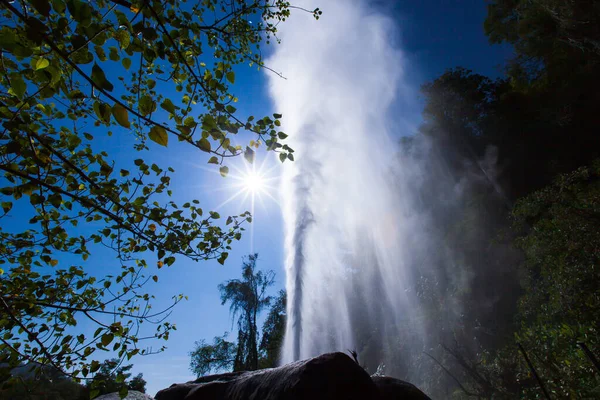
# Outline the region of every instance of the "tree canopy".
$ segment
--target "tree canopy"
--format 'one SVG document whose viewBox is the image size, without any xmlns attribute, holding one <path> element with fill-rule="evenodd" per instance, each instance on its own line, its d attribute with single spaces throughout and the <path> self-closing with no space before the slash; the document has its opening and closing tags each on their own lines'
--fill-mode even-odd
<svg viewBox="0 0 600 400">
<path fill-rule="evenodd" d="M 0 172 L 1 219 L 0 236 L 0 363 L 40 362 L 80 377 L 95 373 L 101 365 L 91 359 L 96 351 L 113 350 L 121 359 L 145 352 L 140 345 L 139 324 L 144 321 L 157 323 L 155 332 L 147 337 L 166 340 L 175 327 L 164 319 L 168 310 L 150 311 L 151 295 L 141 289 L 147 282 L 158 279 L 151 269 L 172 265 L 178 256 L 196 260 L 216 259 L 223 264 L 233 241 L 240 239 L 244 223 L 252 220 L 248 213 L 228 217 L 222 225 L 218 213 L 203 209 L 196 198 L 176 205 L 170 185 L 173 169 L 168 165 L 158 165 L 149 154 L 176 141 L 197 150 L 226 177 L 228 172 L 227 159 L 242 155 L 251 163 L 257 146 L 278 152 L 281 160 L 292 159 L 293 150 L 282 142 L 287 135 L 279 130 L 281 114 L 261 117 L 241 116 L 234 105 L 239 101 L 232 90 L 238 69 L 244 65 L 264 67 L 259 46 L 276 40 L 277 27 L 295 7 L 286 1 L 246 0 L 206 0 L 191 2 L 168 0 L 100 0 L 91 2 L 79 0 L 35 0 L 15 2 L 0 0 Z M 84 268 L 89 256 L 112 251 L 119 272 L 95 277 Z M 140 155 L 131 161 L 118 159 L 111 150 L 116 143 L 126 144 Z M 78 331 L 77 323 L 83 319 L 98 327 L 93 336 Z M 245 131 L 254 136 L 247 146 L 233 145 L 235 136 Z M 147 262 L 151 254 L 159 260 L 155 266 Z M 318 18 L 320 10 L 308 11 Z M 173 297 L 176 304 L 183 295 Z"/>
<path fill-rule="evenodd" d="M 421 88 L 426 100 L 420 133 L 401 142 L 402 154 L 409 160 L 423 161 L 417 182 L 410 182 L 419 201 L 414 208 L 435 221 L 427 230 L 432 252 L 423 256 L 415 287 L 428 329 L 437 333 L 420 341 L 425 352 L 409 356 L 398 351 L 397 361 L 385 365 L 398 374 L 423 373 L 432 395 L 444 398 L 598 398 L 598 299 L 600 277 L 598 273 L 598 235 L 599 229 L 598 164 L 600 156 L 599 117 L 596 106 L 600 100 L 599 3 L 582 0 L 496 0 L 488 2 L 485 30 L 491 43 L 508 43 L 514 47 L 514 57 L 506 63 L 503 76 L 493 79 L 462 67 L 452 68 Z M 398 333 L 398 344 L 407 342 L 412 338 Z M 365 358 L 373 370 L 378 360 Z M 366 334 L 365 347 L 371 345 Z M 429 376 L 432 364 L 436 373 Z"/>
</svg>

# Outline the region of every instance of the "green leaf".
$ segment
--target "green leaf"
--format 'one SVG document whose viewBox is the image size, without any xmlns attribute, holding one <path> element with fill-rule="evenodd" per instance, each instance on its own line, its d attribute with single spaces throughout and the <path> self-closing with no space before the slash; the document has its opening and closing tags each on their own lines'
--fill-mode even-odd
<svg viewBox="0 0 600 400">
<path fill-rule="evenodd" d="M 125 399 L 123 398 L 127 397 L 128 391 L 128 387 L 126 386 L 122 386 L 119 391 L 119 395 L 120 399 Z"/>
<path fill-rule="evenodd" d="M 100 390 L 98 389 L 92 389 L 90 392 L 89 397 L 90 399 L 94 399 L 95 398 L 100 394 Z"/>
<path fill-rule="evenodd" d="M 208 161 L 209 164 L 219 164 L 219 161 L 217 157 L 216 156 L 212 156 Z"/>
<path fill-rule="evenodd" d="M 235 82 L 235 73 L 232 71 L 228 71 L 226 75 L 226 79 L 232 84 L 236 83 Z"/>
<path fill-rule="evenodd" d="M 104 72 L 98 64 L 95 62 L 92 68 L 92 72 L 91 77 L 95 85 L 96 85 L 100 88 L 110 92 L 114 89 L 114 86 L 107 80 Z"/>
<path fill-rule="evenodd" d="M 21 75 L 22 74 L 16 73 L 11 73 L 10 76 L 10 83 L 11 87 L 10 92 L 20 99 L 22 99 L 26 91 L 26 84 Z"/>
<path fill-rule="evenodd" d="M 287 138 L 289 136 L 283 132 L 280 132 L 276 135 L 278 135 L 278 138 L 282 140 Z"/>
<path fill-rule="evenodd" d="M 130 44 L 131 38 L 129 32 L 126 30 L 120 30 L 116 32 L 115 32 L 114 36 L 115 38 L 119 43 L 121 49 L 124 50 L 128 48 Z"/>
<path fill-rule="evenodd" d="M 147 95 L 145 95 L 140 98 L 139 107 L 140 113 L 144 116 L 149 114 L 155 111 L 156 109 L 156 103 L 151 96 Z"/>
<path fill-rule="evenodd" d="M 244 153 L 244 157 L 246 160 L 247 161 L 252 164 L 254 162 L 255 156 L 255 152 L 249 147 L 247 145 Z"/>
<path fill-rule="evenodd" d="M 154 282 L 157 282 L 158 280 L 158 276 L 154 275 L 152 278 Z"/>
<path fill-rule="evenodd" d="M 171 266 L 175 261 L 175 257 L 171 256 L 169 257 L 168 257 L 164 259 L 164 263 L 168 266 Z"/>
<path fill-rule="evenodd" d="M 109 345 L 113 340 L 114 339 L 114 335 L 112 333 L 108 333 L 101 336 L 101 344 L 105 347 Z"/>
<path fill-rule="evenodd" d="M 171 113 L 175 113 L 175 106 L 170 99 L 165 99 L 161 104 L 161 108 Z"/>
<path fill-rule="evenodd" d="M 123 65 L 125 69 L 129 70 L 130 66 L 131 68 L 131 63 L 132 63 L 130 58 L 123 58 L 122 61 L 122 65 Z"/>
<path fill-rule="evenodd" d="M 107 124 L 109 124 L 111 119 L 111 108 L 108 104 L 100 102 L 96 101 L 98 102 L 95 102 L 93 107 L 96 114 L 99 119 Z"/>
<path fill-rule="evenodd" d="M 120 57 L 119 53 L 117 48 L 113 46 L 112 45 L 109 49 L 109 56 L 110 60 L 115 61 L 119 61 Z"/>
<path fill-rule="evenodd" d="M 73 17 L 74 20 L 78 22 L 84 27 L 89 26 L 92 20 L 92 8 L 88 3 L 77 0 L 67 0 L 67 6 L 69 11 Z"/>
<path fill-rule="evenodd" d="M 48 60 L 44 58 L 38 58 L 35 63 L 34 69 L 37 70 L 43 69 L 47 68 L 50 64 Z"/>
<path fill-rule="evenodd" d="M 288 153 L 287 156 L 287 157 L 290 161 L 294 161 L 294 157 L 292 153 Z"/>
<path fill-rule="evenodd" d="M 209 141 L 205 138 L 203 138 L 198 141 L 198 145 L 200 149 L 206 152 L 210 152 L 211 150 L 211 145 Z"/>
<path fill-rule="evenodd" d="M 280 153 L 279 156 L 280 161 L 283 162 L 285 161 L 287 157 L 286 153 Z"/>
<path fill-rule="evenodd" d="M 119 104 L 115 104 L 112 108 L 112 113 L 118 123 L 122 126 L 126 128 L 130 128 L 130 124 L 128 116 L 128 112 L 124 107 Z"/>
<path fill-rule="evenodd" d="M 229 171 L 229 168 L 226 166 L 222 166 L 221 168 L 220 166 L 220 171 L 219 171 L 222 177 L 226 177 Z"/>
<path fill-rule="evenodd" d="M 93 360 L 91 363 L 90 368 L 90 372 L 93 373 L 97 371 L 100 367 L 101 364 L 96 360 Z"/>
<path fill-rule="evenodd" d="M 282 114 L 276 113 L 274 113 L 273 116 L 275 119 L 279 119 L 282 118 Z"/>
<path fill-rule="evenodd" d="M 217 260 L 221 265 L 224 265 L 225 262 L 228 257 L 229 254 L 227 252 L 222 252 Z"/>
<path fill-rule="evenodd" d="M 32 0 L 33 5 L 36 10 L 37 11 L 42 15 L 46 17 L 48 17 L 50 14 L 51 9 L 49 1 L 45 0 Z"/>
<path fill-rule="evenodd" d="M 106 61 L 107 57 L 103 47 L 98 45 L 95 46 L 95 51 L 98 57 L 101 61 Z"/>
<path fill-rule="evenodd" d="M 168 135 L 166 130 L 163 126 L 156 125 L 151 128 L 151 129 L 149 133 L 149 138 L 153 141 L 158 144 L 166 147 L 168 144 Z"/>
<path fill-rule="evenodd" d="M 55 208 L 59 208 L 62 203 L 62 197 L 59 193 L 55 193 L 51 195 L 50 195 L 48 199 L 49 203 L 53 205 Z"/>
<path fill-rule="evenodd" d="M 2 208 L 5 213 L 7 213 L 12 209 L 13 205 L 13 203 L 11 202 L 2 202 L 1 205 Z"/>
<path fill-rule="evenodd" d="M 197 124 L 192 116 L 188 116 L 184 121 L 184 126 L 191 128 L 194 128 Z"/>
<path fill-rule="evenodd" d="M 65 0 L 52 0 L 52 6 L 56 12 L 60 14 L 64 13 L 65 9 L 66 9 L 66 5 L 64 1 Z"/>
</svg>

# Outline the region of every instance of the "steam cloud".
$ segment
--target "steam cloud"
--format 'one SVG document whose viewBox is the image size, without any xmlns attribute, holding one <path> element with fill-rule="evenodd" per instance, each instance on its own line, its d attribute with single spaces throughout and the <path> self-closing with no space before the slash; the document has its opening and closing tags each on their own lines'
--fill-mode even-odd
<svg viewBox="0 0 600 400">
<path fill-rule="evenodd" d="M 388 131 L 388 111 L 403 86 L 403 54 L 394 44 L 395 26 L 389 18 L 368 10 L 363 1 L 329 1 L 325 3 L 308 0 L 298 5 L 310 10 L 320 6 L 325 12 L 320 22 L 296 16 L 287 21 L 280 35 L 283 43 L 268 61 L 269 66 L 284 72 L 287 80 L 272 77 L 271 92 L 277 108 L 285 114 L 285 130 L 296 153 L 296 162 L 286 165 L 283 179 L 284 213 L 286 219 L 287 285 L 289 300 L 289 321 L 286 333 L 283 361 L 309 357 L 320 353 L 359 345 L 355 336 L 357 322 L 382 330 L 383 313 L 388 325 L 395 325 L 398 320 L 407 318 L 408 300 L 401 283 L 410 281 L 401 263 L 407 258 L 399 244 L 412 223 L 410 215 L 399 215 L 400 206 L 391 181 L 390 169 L 396 146 Z M 363 303 L 360 311 L 356 309 L 356 302 Z"/>
<path fill-rule="evenodd" d="M 493 152 L 483 162 L 458 159 L 472 175 L 454 176 L 441 153 L 452 155 L 451 146 L 436 147 L 423 135 L 412 136 L 402 147 L 399 139 L 415 132 L 398 117 L 398 102 L 416 98 L 405 74 L 407 59 L 396 44 L 397 28 L 391 19 L 382 14 L 381 7 L 369 7 L 367 0 L 303 0 L 297 5 L 310 10 L 320 6 L 324 13 L 319 22 L 297 13 L 281 27 L 281 43 L 267 62 L 268 66 L 284 73 L 286 80 L 270 74 L 270 91 L 277 111 L 283 113 L 289 143 L 295 150 L 295 162 L 284 164 L 282 191 L 285 233 L 288 316 L 282 359 L 283 363 L 332 351 L 357 350 L 361 364 L 371 372 L 379 371 L 420 384 L 425 389 L 440 377 L 431 360 L 423 355 L 444 341 L 455 340 L 454 332 L 460 330 L 468 346 L 472 344 L 480 315 L 493 322 L 492 308 L 499 298 L 482 285 L 470 299 L 476 299 L 468 306 L 454 293 L 470 291 L 476 270 L 461 267 L 464 258 L 447 235 L 465 206 L 470 187 L 482 181 L 485 189 L 493 176 L 494 162 Z M 467 238 L 473 253 L 486 246 L 481 238 L 484 224 L 473 222 L 472 237 Z M 497 248 L 498 254 L 505 254 L 507 249 Z M 471 317 L 467 325 L 464 317 L 468 312 Z"/>
</svg>

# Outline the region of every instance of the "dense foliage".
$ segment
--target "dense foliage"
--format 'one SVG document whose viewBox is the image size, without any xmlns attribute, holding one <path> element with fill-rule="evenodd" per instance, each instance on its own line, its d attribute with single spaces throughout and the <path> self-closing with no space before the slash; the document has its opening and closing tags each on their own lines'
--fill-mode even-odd
<svg viewBox="0 0 600 400">
<path fill-rule="evenodd" d="M 419 206 L 435 218 L 435 230 L 430 234 L 441 255 L 426 258 L 428 268 L 421 278 L 416 289 L 431 332 L 441 332 L 425 342 L 424 357 L 408 368 L 424 374 L 424 366 L 436 366 L 438 374 L 429 381 L 429 391 L 433 396 L 464 398 L 595 398 L 600 396 L 600 372 L 594 366 L 600 352 L 598 329 L 600 322 L 600 185 L 600 139 L 598 135 L 600 94 L 599 9 L 597 2 L 538 0 L 497 0 L 489 2 L 485 29 L 492 43 L 511 43 L 516 56 L 507 63 L 505 76 L 494 80 L 462 68 L 453 68 L 423 87 L 426 102 L 420 134 L 403 142 L 402 152 L 416 159 L 429 157 L 422 179 L 414 185 L 422 200 Z M 454 261 L 449 270 L 447 255 Z M 440 197 L 455 201 L 439 201 Z"/>
<path fill-rule="evenodd" d="M 286 1 L 246 0 L 159 1 L 155 0 L 36 0 L 15 2 L 0 0 L 0 193 L 2 226 L 0 230 L 0 362 L 14 366 L 27 362 L 50 365 L 71 375 L 87 377 L 99 370 L 101 364 L 92 360 L 96 351 L 114 351 L 121 359 L 145 352 L 139 343 L 142 337 L 167 340 L 174 326 L 164 319 L 168 310 L 150 310 L 151 295 L 141 289 L 149 280 L 159 280 L 150 270 L 172 265 L 177 257 L 224 262 L 233 240 L 240 240 L 244 222 L 252 220 L 248 213 L 231 217 L 219 225 L 220 214 L 203 210 L 197 199 L 175 204 L 169 181 L 174 170 L 168 165 L 158 165 L 150 152 L 177 142 L 197 150 L 225 176 L 229 172 L 225 160 L 242 154 L 251 163 L 259 143 L 279 153 L 281 161 L 293 158 L 291 148 L 279 142 L 287 136 L 279 130 L 281 114 L 263 117 L 241 116 L 234 105 L 238 100 L 232 90 L 238 65 L 263 66 L 259 45 L 276 39 L 277 24 L 286 19 L 294 7 Z M 110 253 L 117 273 L 95 277 L 84 265 L 91 255 Z M 254 136 L 246 148 L 233 144 L 235 136 L 242 131 Z M 80 331 L 77 325 L 81 320 L 98 328 L 92 336 Z M 140 322 L 157 323 L 155 332 L 139 335 Z M 132 158 L 117 157 L 118 146 L 130 147 Z M 147 259 L 158 259 L 156 265 L 149 265 Z M 174 296 L 174 304 L 184 296 Z"/>
<path fill-rule="evenodd" d="M 220 337 L 215 337 L 211 345 L 204 340 L 196 342 L 195 349 L 190 352 L 190 369 L 198 376 L 206 375 L 212 372 L 227 371 L 241 371 L 272 367 L 276 366 L 279 360 L 279 355 L 285 329 L 286 296 L 285 291 L 281 290 L 276 298 L 267 295 L 267 289 L 274 284 L 274 275 L 273 271 L 264 272 L 256 269 L 257 254 L 252 254 L 243 262 L 242 271 L 242 279 L 230 280 L 218 286 L 221 293 L 222 304 L 230 303 L 230 313 L 234 322 L 237 316 L 237 343 L 227 341 L 227 334 Z M 258 317 L 263 310 L 270 306 L 269 312 L 262 329 L 262 339 L 259 340 Z"/>
</svg>

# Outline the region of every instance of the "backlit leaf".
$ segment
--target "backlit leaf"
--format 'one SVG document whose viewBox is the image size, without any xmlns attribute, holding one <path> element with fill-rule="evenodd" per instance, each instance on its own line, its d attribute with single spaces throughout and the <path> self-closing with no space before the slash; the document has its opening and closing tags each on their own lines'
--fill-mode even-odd
<svg viewBox="0 0 600 400">
<path fill-rule="evenodd" d="M 149 133 L 149 138 L 153 141 L 158 144 L 166 147 L 168 144 L 168 135 L 166 129 L 161 126 L 156 125 L 151 128 L 151 129 Z"/>
<path fill-rule="evenodd" d="M 13 94 L 20 99 L 22 99 L 26 91 L 26 84 L 21 75 L 22 74 L 15 73 L 11 73 L 10 76 L 10 82 L 12 94 Z"/>
<path fill-rule="evenodd" d="M 235 73 L 232 71 L 228 71 L 226 75 L 226 79 L 232 84 L 236 83 L 235 82 Z"/>
<path fill-rule="evenodd" d="M 115 104 L 112 108 L 112 113 L 118 123 L 122 126 L 126 128 L 130 127 L 129 117 L 128 116 L 128 112 L 124 107 L 119 104 Z"/>
<path fill-rule="evenodd" d="M 114 34 L 116 39 L 119 43 L 121 49 L 124 50 L 128 48 L 130 44 L 131 38 L 129 32 L 125 30 L 119 30 Z"/>
<path fill-rule="evenodd" d="M 207 139 L 203 138 L 198 141 L 198 145 L 200 149 L 206 152 L 210 152 L 211 150 L 211 145 L 209 141 Z"/>
<path fill-rule="evenodd" d="M 39 70 L 42 69 L 47 68 L 50 64 L 48 60 L 44 58 L 38 58 L 36 61 L 35 66 L 35 70 Z"/>
<path fill-rule="evenodd" d="M 169 99 L 165 99 L 161 104 L 161 108 L 171 113 L 175 113 L 175 107 L 171 100 Z"/>
</svg>

